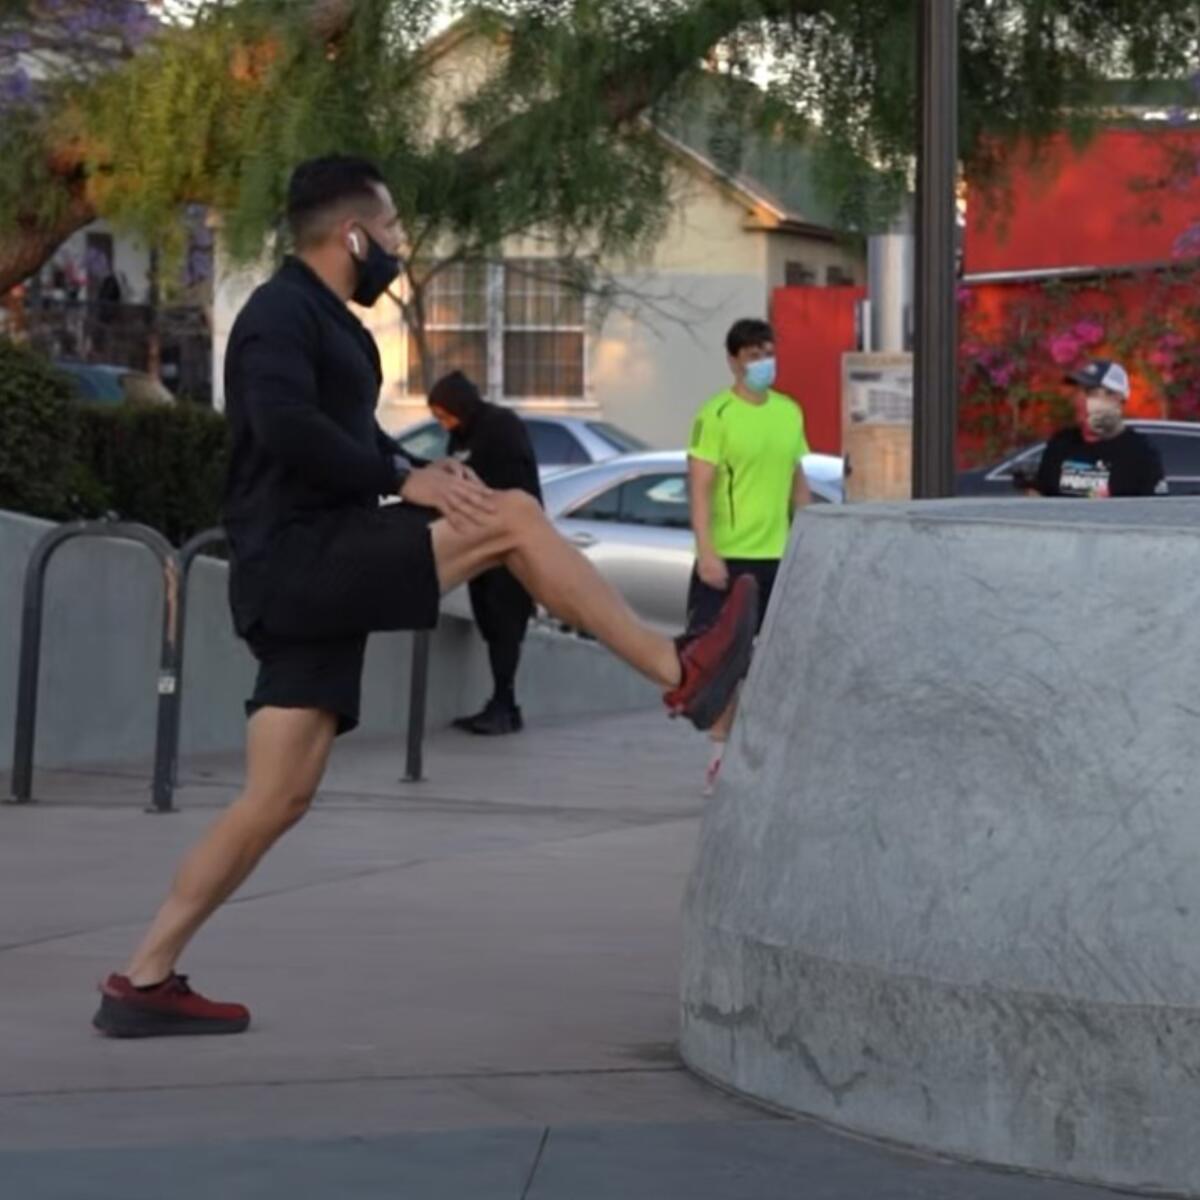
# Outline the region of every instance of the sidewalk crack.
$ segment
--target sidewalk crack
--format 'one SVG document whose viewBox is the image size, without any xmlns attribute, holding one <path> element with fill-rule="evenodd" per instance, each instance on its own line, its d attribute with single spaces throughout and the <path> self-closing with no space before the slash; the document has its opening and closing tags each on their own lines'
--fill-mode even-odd
<svg viewBox="0 0 1200 1200">
<path fill-rule="evenodd" d="M 541 1139 L 519 1200 L 528 1200 L 529 1194 L 542 1161 L 550 1134 L 550 1126 L 546 1126 L 543 1131 Z"/>
</svg>

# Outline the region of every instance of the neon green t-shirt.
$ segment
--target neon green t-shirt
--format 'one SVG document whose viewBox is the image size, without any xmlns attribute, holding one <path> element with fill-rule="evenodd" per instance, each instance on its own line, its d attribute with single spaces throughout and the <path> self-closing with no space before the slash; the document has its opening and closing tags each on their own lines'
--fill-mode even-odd
<svg viewBox="0 0 1200 1200">
<path fill-rule="evenodd" d="M 712 494 L 712 535 L 714 551 L 725 559 L 782 559 L 788 541 L 790 504 L 796 469 L 809 450 L 801 407 L 785 395 L 770 390 L 760 406 L 748 402 L 729 389 L 712 398 L 696 415 L 689 444 L 689 455 L 718 468 Z"/>
</svg>

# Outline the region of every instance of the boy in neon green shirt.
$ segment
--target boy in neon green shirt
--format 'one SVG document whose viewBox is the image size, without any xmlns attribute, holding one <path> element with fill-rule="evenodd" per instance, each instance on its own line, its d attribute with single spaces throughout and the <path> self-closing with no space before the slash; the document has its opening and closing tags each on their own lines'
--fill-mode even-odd
<svg viewBox="0 0 1200 1200">
<path fill-rule="evenodd" d="M 740 320 L 732 326 L 725 341 L 733 385 L 708 401 L 695 418 L 689 443 L 689 477 L 692 525 L 696 539 L 696 564 L 688 593 L 688 629 L 699 629 L 714 620 L 732 580 L 743 573 L 755 576 L 760 588 L 760 628 L 787 543 L 793 513 L 811 499 L 801 460 L 809 452 L 800 405 L 772 388 L 775 379 L 774 334 L 769 324 L 760 320 Z M 706 793 L 715 786 L 725 740 L 733 718 L 733 705 L 710 734 L 716 744 L 706 779 Z"/>
</svg>

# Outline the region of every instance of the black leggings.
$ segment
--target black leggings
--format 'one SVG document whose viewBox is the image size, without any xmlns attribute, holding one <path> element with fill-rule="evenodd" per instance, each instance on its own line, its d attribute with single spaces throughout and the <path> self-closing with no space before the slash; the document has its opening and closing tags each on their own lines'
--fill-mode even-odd
<svg viewBox="0 0 1200 1200">
<path fill-rule="evenodd" d="M 497 568 L 482 575 L 470 583 L 469 590 L 473 613 L 482 636 L 487 644 L 494 684 L 494 699 L 515 705 L 515 681 L 519 663 L 521 647 L 534 606 L 528 594 L 517 580 L 505 569 Z"/>
</svg>

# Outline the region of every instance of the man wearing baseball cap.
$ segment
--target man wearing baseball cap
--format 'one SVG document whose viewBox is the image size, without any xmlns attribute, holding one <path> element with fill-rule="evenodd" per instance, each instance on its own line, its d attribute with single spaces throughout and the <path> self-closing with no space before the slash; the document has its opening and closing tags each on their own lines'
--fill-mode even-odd
<svg viewBox="0 0 1200 1200">
<path fill-rule="evenodd" d="M 1080 498 L 1128 497 L 1166 495 L 1167 489 L 1159 453 L 1145 436 L 1125 426 L 1124 411 L 1131 391 L 1126 368 L 1111 360 L 1094 360 L 1066 378 L 1079 388 L 1075 403 L 1078 422 L 1058 432 L 1048 441 L 1033 486 L 1041 495 Z"/>
</svg>

